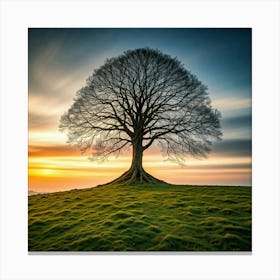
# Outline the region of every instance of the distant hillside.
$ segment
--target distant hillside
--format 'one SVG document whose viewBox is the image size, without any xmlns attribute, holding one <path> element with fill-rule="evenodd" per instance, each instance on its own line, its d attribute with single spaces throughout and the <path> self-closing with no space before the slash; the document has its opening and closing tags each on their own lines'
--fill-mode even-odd
<svg viewBox="0 0 280 280">
<path fill-rule="evenodd" d="M 32 190 L 28 190 L 28 196 L 30 196 L 40 194 L 45 194 L 45 192 L 36 192 Z"/>
<path fill-rule="evenodd" d="M 225 186 L 196 186 L 146 185 L 144 186 L 103 186 L 95 188 L 29 196 L 28 245 L 30 251 L 251 251 L 251 188 L 247 187 Z"/>
</svg>

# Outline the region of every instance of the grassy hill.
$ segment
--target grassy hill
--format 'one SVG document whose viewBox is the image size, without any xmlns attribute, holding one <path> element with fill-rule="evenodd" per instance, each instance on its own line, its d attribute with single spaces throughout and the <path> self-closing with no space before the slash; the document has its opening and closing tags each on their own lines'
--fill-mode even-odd
<svg viewBox="0 0 280 280">
<path fill-rule="evenodd" d="M 28 223 L 29 251 L 251 251 L 251 187 L 223 186 L 201 186 L 145 185 L 143 186 L 104 186 L 95 188 L 29 196 L 29 210 Z"/>
</svg>

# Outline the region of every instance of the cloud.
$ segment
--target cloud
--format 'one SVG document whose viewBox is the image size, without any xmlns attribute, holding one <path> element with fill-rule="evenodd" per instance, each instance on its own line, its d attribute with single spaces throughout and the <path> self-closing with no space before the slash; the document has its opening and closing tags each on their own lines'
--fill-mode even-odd
<svg viewBox="0 0 280 280">
<path fill-rule="evenodd" d="M 244 98 L 238 97 L 238 98 L 229 96 L 231 97 L 229 97 L 219 98 L 212 101 L 212 104 L 214 108 L 217 108 L 222 111 L 237 110 L 243 109 L 246 108 L 251 108 L 252 106 L 252 102 L 251 98 Z"/>
<path fill-rule="evenodd" d="M 225 140 L 234 139 L 243 139 L 243 140 L 252 138 L 252 121 L 251 114 L 248 114 L 248 112 L 245 112 L 245 116 L 244 114 L 227 117 L 221 119 L 221 123 L 223 135 L 223 139 Z"/>
<path fill-rule="evenodd" d="M 58 98 L 51 98 L 47 95 L 30 95 L 28 103 L 29 103 L 29 117 L 28 121 L 30 130 L 37 129 L 58 130 L 58 126 L 61 115 L 71 106 L 72 100 L 61 100 Z"/>
<path fill-rule="evenodd" d="M 28 148 L 28 155 L 31 157 L 36 157 L 59 156 L 81 156 L 81 154 L 78 149 L 72 146 L 68 145 L 64 145 L 46 146 L 42 146 L 30 145 Z"/>
<path fill-rule="evenodd" d="M 66 143 L 67 141 L 67 135 L 57 130 L 49 130 L 51 131 L 45 130 L 29 130 L 28 137 L 29 145 L 44 146 L 52 146 Z"/>
<path fill-rule="evenodd" d="M 213 154 L 217 156 L 226 157 L 251 157 L 252 153 L 252 141 L 249 139 L 233 139 L 229 140 L 225 140 L 220 142 L 216 142 L 213 146 Z"/>
<path fill-rule="evenodd" d="M 233 129 L 237 128 L 246 127 L 251 131 L 252 123 L 252 119 L 251 115 L 242 115 L 244 116 L 240 116 L 230 117 L 222 119 L 222 126 L 227 128 L 228 129 L 233 128 Z"/>
<path fill-rule="evenodd" d="M 104 62 L 106 56 L 104 52 L 92 53 L 87 52 L 83 53 L 83 48 L 88 48 L 88 44 L 86 47 L 81 44 L 78 49 L 73 47 L 66 46 L 66 41 L 60 38 L 49 42 L 46 40 L 45 45 L 37 42 L 30 42 L 29 51 L 29 70 L 28 74 L 29 78 L 28 90 L 29 101 L 29 129 L 49 128 L 56 129 L 58 125 L 61 115 L 70 108 L 77 91 L 86 84 L 86 79 L 92 72 L 96 68 Z M 82 59 L 77 59 L 82 57 Z"/>
<path fill-rule="evenodd" d="M 42 114 L 34 113 L 29 113 L 28 116 L 28 126 L 29 130 L 46 130 L 57 129 L 58 125 L 57 124 L 57 118 L 55 115 L 47 116 Z"/>
</svg>

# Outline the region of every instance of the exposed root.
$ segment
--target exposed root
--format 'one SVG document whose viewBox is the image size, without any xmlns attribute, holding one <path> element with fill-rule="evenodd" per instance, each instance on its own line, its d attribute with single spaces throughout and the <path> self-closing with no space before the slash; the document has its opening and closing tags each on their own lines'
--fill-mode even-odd
<svg viewBox="0 0 280 280">
<path fill-rule="evenodd" d="M 149 183 L 150 184 L 167 184 L 167 183 L 154 177 L 148 173 L 142 168 L 137 170 L 138 169 L 134 169 L 130 168 L 129 170 L 124 173 L 119 177 L 108 183 L 102 185 L 102 186 L 114 184 L 121 185 L 132 185 Z"/>
</svg>

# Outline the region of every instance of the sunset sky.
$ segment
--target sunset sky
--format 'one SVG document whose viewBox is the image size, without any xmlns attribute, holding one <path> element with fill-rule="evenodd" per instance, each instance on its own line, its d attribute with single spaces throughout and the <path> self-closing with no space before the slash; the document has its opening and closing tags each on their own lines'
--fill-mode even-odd
<svg viewBox="0 0 280 280">
<path fill-rule="evenodd" d="M 186 158 L 185 166 L 180 166 L 163 158 L 156 145 L 147 150 L 144 155 L 144 166 L 148 172 L 158 178 L 174 184 L 241 185 L 251 185 L 251 71 L 251 29 L 89 29 L 29 29 L 28 40 L 29 124 L 29 190 L 44 192 L 48 192 L 90 187 L 107 182 L 121 175 L 130 166 L 130 153 L 126 152 L 103 163 L 92 162 L 88 160 L 89 155 L 80 153 L 77 149 L 66 144 L 67 135 L 58 130 L 59 121 L 62 114 L 69 109 L 78 90 L 85 84 L 86 78 L 108 58 L 122 54 L 126 50 L 144 47 L 151 47 L 178 58 L 190 72 L 196 75 L 208 88 L 213 107 L 218 109 L 222 115 L 222 124 L 223 140 L 215 144 L 212 151 L 206 159 Z"/>
</svg>

